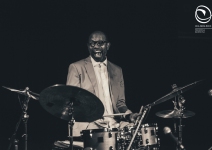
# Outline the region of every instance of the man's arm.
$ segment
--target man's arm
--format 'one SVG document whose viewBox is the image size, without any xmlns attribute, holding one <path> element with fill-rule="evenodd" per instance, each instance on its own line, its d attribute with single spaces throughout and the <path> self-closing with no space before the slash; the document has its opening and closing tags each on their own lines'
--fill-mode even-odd
<svg viewBox="0 0 212 150">
<path fill-rule="evenodd" d="M 120 87 L 119 100 L 117 102 L 117 109 L 118 107 L 119 111 L 130 115 L 126 115 L 124 116 L 126 120 L 134 123 L 136 119 L 140 114 L 136 113 L 132 113 L 132 111 L 128 109 L 128 107 L 126 105 L 125 95 L 124 80 L 122 71 L 121 69 L 120 77 L 121 81 L 120 79 Z"/>
<path fill-rule="evenodd" d="M 122 72 L 122 70 L 120 70 L 120 82 L 118 83 L 119 85 L 118 84 L 119 88 L 119 91 L 118 100 L 116 105 L 118 109 L 121 113 L 132 113 L 128 108 L 126 105 L 125 94 L 124 80 Z"/>
<path fill-rule="evenodd" d="M 68 71 L 67 80 L 66 85 L 68 85 L 80 87 L 80 75 L 75 65 L 76 64 L 70 64 Z"/>
</svg>

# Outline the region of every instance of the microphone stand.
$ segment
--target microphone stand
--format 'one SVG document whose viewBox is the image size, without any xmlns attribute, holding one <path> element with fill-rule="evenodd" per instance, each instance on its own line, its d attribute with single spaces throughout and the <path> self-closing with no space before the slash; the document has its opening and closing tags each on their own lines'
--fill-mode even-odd
<svg viewBox="0 0 212 150">
<path fill-rule="evenodd" d="M 27 142 L 28 138 L 27 127 L 27 123 L 29 116 L 27 113 L 28 105 L 29 101 L 31 97 L 31 95 L 29 93 L 29 89 L 27 86 L 25 90 L 27 96 L 26 100 L 23 102 L 22 109 L 23 111 L 19 120 L 17 124 L 16 125 L 15 131 L 10 139 L 10 143 L 7 150 L 10 150 L 11 146 L 14 145 L 14 149 L 17 150 L 18 150 L 18 144 L 19 140 L 16 139 L 16 134 L 18 129 L 21 122 L 22 119 L 24 123 L 24 132 L 23 136 L 25 136 L 25 137 L 24 143 L 25 142 L 24 146 L 25 144 L 24 148 L 25 146 L 24 150 L 27 150 Z"/>
</svg>

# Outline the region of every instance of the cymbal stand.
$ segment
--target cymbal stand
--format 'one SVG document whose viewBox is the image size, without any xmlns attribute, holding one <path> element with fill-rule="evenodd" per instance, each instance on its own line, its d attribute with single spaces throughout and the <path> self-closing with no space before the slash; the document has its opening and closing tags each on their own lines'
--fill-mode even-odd
<svg viewBox="0 0 212 150">
<path fill-rule="evenodd" d="M 183 126 L 182 123 L 183 112 L 185 108 L 183 105 L 185 103 L 185 99 L 180 95 L 178 97 L 178 102 L 180 110 L 180 114 L 179 125 L 179 138 L 178 136 L 179 140 L 179 143 L 183 144 L 182 143 L 182 136 L 184 124 Z"/>
<path fill-rule="evenodd" d="M 140 119 L 137 127 L 134 133 L 129 145 L 127 149 L 128 150 L 130 150 L 132 143 L 135 137 L 142 122 L 144 117 L 145 117 L 146 112 L 151 108 L 151 105 L 148 105 L 144 107 L 144 111 Z"/>
<path fill-rule="evenodd" d="M 68 123 L 68 136 L 70 143 L 69 150 L 73 150 L 73 126 L 75 121 L 73 117 L 73 111 L 74 113 L 73 106 L 73 102 L 72 102 L 68 105 L 71 106 L 67 109 L 69 109 L 68 112 L 71 117 L 71 119 Z"/>
<path fill-rule="evenodd" d="M 22 137 L 25 136 L 25 142 L 24 146 L 25 144 L 24 148 L 25 146 L 24 150 L 27 150 L 27 141 L 28 137 L 27 130 L 27 123 L 29 116 L 30 115 L 27 115 L 28 104 L 31 97 L 31 96 L 28 91 L 29 91 L 29 89 L 27 86 L 25 90 L 26 91 L 27 97 L 25 101 L 24 100 L 22 106 L 22 110 L 23 110 L 20 118 L 17 124 L 16 125 L 15 131 L 10 139 L 10 143 L 8 147 L 8 150 L 10 150 L 11 146 L 14 145 L 14 149 L 17 150 L 18 150 L 18 144 L 19 140 L 16 139 L 16 134 L 18 129 L 22 119 L 24 123 L 24 133 Z"/>
<path fill-rule="evenodd" d="M 174 110 L 178 110 L 177 105 L 177 98 L 176 96 L 174 101 L 172 101 L 174 105 Z M 173 118 L 174 122 L 174 132 L 176 133 L 177 132 L 176 125 L 176 120 L 174 119 Z"/>
<path fill-rule="evenodd" d="M 174 105 L 174 110 L 179 110 L 180 115 L 179 124 L 179 133 L 178 140 L 181 145 L 182 143 L 182 134 L 183 128 L 181 128 L 185 125 L 182 125 L 183 110 L 185 109 L 183 105 L 185 103 L 185 99 L 184 98 L 180 93 L 180 91 L 176 97 L 175 96 L 175 101 L 173 101 Z M 177 90 L 178 88 L 176 84 L 173 84 L 172 87 L 173 91 Z M 178 145 L 177 144 L 176 150 L 181 150 L 180 146 Z M 176 123 L 174 123 L 175 131 L 176 133 Z M 179 109 L 177 107 L 177 102 L 179 106 Z"/>
</svg>

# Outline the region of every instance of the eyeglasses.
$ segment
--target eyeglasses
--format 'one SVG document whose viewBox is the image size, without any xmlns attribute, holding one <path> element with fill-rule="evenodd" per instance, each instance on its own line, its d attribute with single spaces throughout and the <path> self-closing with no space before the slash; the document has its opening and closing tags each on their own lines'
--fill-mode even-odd
<svg viewBox="0 0 212 150">
<path fill-rule="evenodd" d="M 88 44 L 93 47 L 97 44 L 98 46 L 102 46 L 106 43 L 108 42 L 106 41 L 92 41 L 89 43 Z"/>
</svg>

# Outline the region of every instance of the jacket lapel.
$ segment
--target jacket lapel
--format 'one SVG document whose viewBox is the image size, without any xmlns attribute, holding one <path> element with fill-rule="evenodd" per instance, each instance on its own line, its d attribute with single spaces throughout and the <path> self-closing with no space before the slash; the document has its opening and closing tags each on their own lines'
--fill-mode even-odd
<svg viewBox="0 0 212 150">
<path fill-rule="evenodd" d="M 89 57 L 85 59 L 85 68 L 87 72 L 87 74 L 89 77 L 95 91 L 95 94 L 98 95 L 98 88 L 97 81 L 94 70 L 91 60 L 91 58 Z"/>
</svg>

